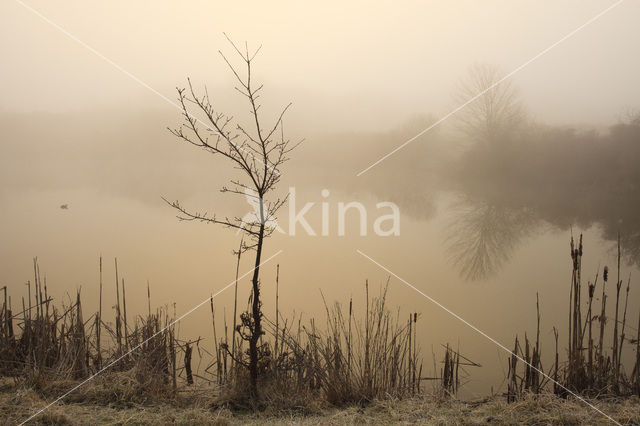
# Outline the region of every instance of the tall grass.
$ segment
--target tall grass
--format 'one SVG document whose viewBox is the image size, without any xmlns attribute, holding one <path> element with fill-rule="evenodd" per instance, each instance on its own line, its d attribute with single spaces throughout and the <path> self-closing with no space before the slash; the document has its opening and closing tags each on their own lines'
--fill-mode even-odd
<svg viewBox="0 0 640 426">
<path fill-rule="evenodd" d="M 79 290 L 67 304 L 55 304 L 40 273 L 38 262 L 34 259 L 34 278 L 26 286 L 26 296 L 16 314 L 6 287 L 1 288 L 3 298 L 0 313 L 0 375 L 18 378 L 37 388 L 57 380 L 80 380 L 108 366 L 115 380 L 124 375 L 135 383 L 135 390 L 171 399 L 190 392 L 211 393 L 220 402 L 255 408 L 255 401 L 249 397 L 247 330 L 251 325 L 251 317 L 244 313 L 233 319 L 230 331 L 225 312 L 210 300 L 213 344 L 201 345 L 202 339 L 182 341 L 167 309 L 151 309 L 151 289 L 147 282 L 148 309 L 146 315 L 127 316 L 126 287 L 114 261 L 116 293 L 113 322 L 105 322 L 103 315 L 103 270 L 100 258 L 99 299 L 96 313 L 86 317 Z M 430 381 L 439 395 L 455 396 L 460 388 L 464 367 L 477 365 L 446 344 L 440 368 L 436 366 L 435 355 L 432 375 L 426 375 L 419 343 L 423 328 L 419 314 L 390 310 L 387 302 L 388 284 L 381 287 L 377 296 L 371 298 L 369 284 L 365 283 L 363 300 L 359 303 L 350 298 L 347 304 L 329 303 L 322 294 L 325 311 L 323 319 L 283 316 L 279 308 L 279 265 L 276 274 L 276 317 L 263 317 L 264 332 L 259 341 L 259 376 L 262 404 L 287 407 L 308 405 L 311 401 L 336 405 L 366 402 L 383 398 L 401 398 L 426 392 L 425 381 Z M 607 292 L 612 292 L 608 267 L 585 284 L 582 274 L 583 243 L 581 238 L 576 242 L 571 239 L 572 274 L 569 291 L 567 336 L 554 327 L 556 357 L 543 369 L 542 358 L 540 301 L 536 296 L 537 326 L 535 338 L 516 336 L 512 355 L 508 361 L 507 400 L 514 401 L 526 394 L 549 391 L 565 396 L 567 390 L 590 396 L 640 394 L 640 332 L 627 324 L 627 308 L 630 291 L 630 278 L 623 287 L 618 264 L 614 304 L 608 303 Z M 625 370 L 632 360 L 623 360 L 623 346 L 636 350 L 632 371 Z M 232 310 L 237 313 L 237 295 Z M 198 365 L 191 365 L 197 353 Z M 596 299 L 601 294 L 599 307 Z"/>
<path fill-rule="evenodd" d="M 422 364 L 417 339 L 418 313 L 413 313 L 405 320 L 401 320 L 399 310 L 394 316 L 387 306 L 387 285 L 382 289 L 378 297 L 369 298 L 369 284 L 365 283 L 364 318 L 354 318 L 353 298 L 346 309 L 339 302 L 329 305 L 322 294 L 325 310 L 324 327 L 320 327 L 314 318 L 302 323 L 302 317 L 264 319 L 266 333 L 260 346 L 261 387 L 265 396 L 272 401 L 276 399 L 285 399 L 291 396 L 318 397 L 331 404 L 338 405 L 355 402 L 364 402 L 383 397 L 402 397 L 419 393 L 421 389 Z M 238 402 L 246 393 L 247 379 L 246 374 L 247 354 L 240 338 L 233 354 L 227 343 L 221 342 L 222 349 L 234 360 L 234 370 L 225 375 L 229 378 L 230 398 Z"/>
<path fill-rule="evenodd" d="M 38 261 L 34 258 L 34 281 L 28 283 L 22 311 L 15 315 L 6 287 L 2 288 L 4 299 L 0 316 L 0 375 L 15 377 L 36 388 L 44 388 L 55 382 L 84 379 L 107 368 L 104 380 L 125 380 L 136 385 L 125 393 L 146 392 L 161 397 L 174 397 L 189 390 L 196 383 L 197 388 L 220 396 L 221 400 L 241 405 L 255 403 L 246 399 L 248 386 L 248 356 L 246 339 L 241 338 L 250 319 L 244 313 L 229 332 L 227 318 L 211 298 L 210 302 L 212 326 L 213 350 L 209 352 L 200 343 L 202 339 L 183 341 L 178 336 L 167 309 L 151 310 L 151 289 L 147 282 L 148 313 L 132 317 L 128 314 L 125 279 L 121 277 L 117 260 L 113 262 L 116 289 L 112 321 L 105 321 L 103 309 L 103 261 L 99 261 L 98 304 L 95 314 L 86 317 L 79 290 L 72 303 L 55 305 L 40 275 Z M 324 303 L 326 315 L 323 320 L 308 319 L 303 322 L 302 317 L 284 318 L 278 307 L 276 319 L 264 318 L 266 334 L 260 338 L 260 382 L 263 400 L 274 404 L 290 405 L 292 398 L 306 405 L 309 399 L 337 405 L 389 397 L 404 397 L 422 392 L 423 367 L 418 340 L 420 315 L 391 312 L 387 305 L 388 284 L 381 289 L 378 297 L 370 297 L 366 282 L 361 317 L 355 316 L 354 299 L 349 300 L 348 309 L 339 303 Z M 195 350 L 198 355 L 199 364 L 192 366 Z M 202 370 L 201 360 L 211 361 Z M 119 389 L 119 383 L 113 383 L 113 389 Z"/>
<path fill-rule="evenodd" d="M 34 258 L 34 281 L 27 283 L 27 301 L 22 299 L 22 310 L 14 315 L 6 287 L 2 288 L 5 296 L 0 314 L 0 335 L 3 343 L 0 349 L 0 374 L 25 380 L 27 384 L 41 387 L 55 381 L 84 379 L 106 367 L 111 371 L 126 371 L 131 373 L 145 391 L 155 391 L 159 394 L 176 387 L 176 380 L 169 379 L 187 366 L 178 368 L 175 351 L 186 351 L 190 344 L 180 341 L 175 335 L 175 329 L 166 326 L 171 322 L 165 310 L 161 309 L 152 314 L 149 300 L 149 312 L 146 317 L 136 317 L 132 323 L 127 316 L 125 280 L 116 281 L 117 291 L 114 323 L 104 322 L 102 314 L 102 259 L 100 259 L 99 304 L 97 312 L 89 317 L 85 318 L 80 290 L 77 291 L 73 303 L 56 306 L 47 291 L 46 282 L 41 280 L 38 262 Z M 132 347 L 137 349 L 127 354 Z M 123 295 L 120 301 L 120 289 Z"/>
<path fill-rule="evenodd" d="M 611 287 L 608 265 L 602 271 L 600 307 L 594 306 L 594 298 L 598 290 L 599 271 L 593 281 L 587 281 L 586 286 L 582 277 L 583 240 L 582 234 L 577 242 L 571 236 L 570 247 L 572 270 L 569 293 L 567 344 L 565 361 L 561 362 L 558 344 L 560 332 L 554 326 L 555 346 L 554 364 L 545 375 L 540 374 L 543 369 L 540 359 L 540 345 L 539 341 L 540 325 L 539 301 L 537 301 L 538 321 L 535 345 L 531 346 L 526 334 L 524 351 L 517 336 L 509 363 L 509 382 L 507 394 L 509 400 L 516 400 L 526 391 L 538 393 L 551 386 L 554 393 L 563 396 L 567 395 L 568 391 L 594 397 L 606 395 L 640 395 L 640 326 L 637 338 L 631 339 L 626 334 L 627 309 L 630 287 L 630 277 L 627 281 L 622 311 L 620 311 L 623 282 L 620 278 L 621 250 L 619 236 L 617 246 L 617 277 L 615 285 L 615 303 L 612 317 L 608 316 L 607 303 L 607 290 Z M 625 371 L 622 355 L 625 344 L 635 350 L 634 366 L 630 374 Z M 524 359 L 523 367 L 519 368 L 517 359 Z"/>
</svg>

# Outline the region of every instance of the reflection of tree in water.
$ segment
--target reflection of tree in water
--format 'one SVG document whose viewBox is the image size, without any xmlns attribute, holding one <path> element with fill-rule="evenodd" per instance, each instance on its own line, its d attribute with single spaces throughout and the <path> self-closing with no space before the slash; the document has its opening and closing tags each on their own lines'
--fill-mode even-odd
<svg viewBox="0 0 640 426">
<path fill-rule="evenodd" d="M 460 205 L 448 239 L 452 258 L 464 277 L 471 279 L 482 279 L 494 272 L 506 261 L 516 245 L 529 231 L 534 223 L 531 211 L 542 221 L 562 229 L 575 225 L 584 228 L 597 224 L 601 226 L 605 240 L 616 241 L 620 232 L 623 252 L 628 261 L 640 266 L 640 170 L 640 113 L 633 114 L 603 132 L 542 125 L 529 122 L 515 90 L 505 85 L 493 86 L 501 78 L 500 73 L 490 66 L 475 66 L 462 84 L 456 99 L 470 99 L 472 93 L 490 89 L 457 115 L 457 122 L 471 143 L 468 148 L 448 170 L 449 181 L 457 192 L 465 193 L 471 200 Z"/>
<path fill-rule="evenodd" d="M 603 229 L 602 234 L 602 238 L 613 243 L 611 247 L 612 253 L 615 251 L 615 242 L 620 232 L 621 248 L 623 259 L 630 265 L 634 265 L 640 267 L 640 224 L 637 217 L 628 221 L 619 220 L 617 223 L 603 221 L 599 222 Z M 635 212 L 640 211 L 637 205 Z"/>
<path fill-rule="evenodd" d="M 448 227 L 446 238 L 447 251 L 454 266 L 466 280 L 478 280 L 486 278 L 496 273 L 509 258 L 521 239 L 529 234 L 538 222 L 530 210 L 525 208 L 515 209 L 499 204 L 490 203 L 484 200 L 474 200 L 467 198 L 452 205 L 453 214 L 451 222 Z"/>
<path fill-rule="evenodd" d="M 529 210 L 522 208 L 516 209 L 500 203 L 492 202 L 490 196 L 467 197 L 453 205 L 453 215 L 446 240 L 449 255 L 454 265 L 465 279 L 472 280 L 484 279 L 497 272 L 508 259 L 520 240 L 527 235 L 535 222 Z M 478 93 L 486 92 L 472 103 L 457 116 L 457 122 L 462 131 L 472 140 L 477 143 L 472 151 L 479 151 L 488 157 L 489 161 L 476 161 L 468 156 L 463 156 L 463 162 L 470 159 L 471 163 L 459 170 L 465 175 L 473 175 L 473 171 L 492 163 L 502 163 L 501 158 L 507 148 L 512 146 L 512 140 L 525 122 L 525 115 L 516 90 L 508 84 L 493 86 L 501 80 L 501 74 L 495 67 L 484 65 L 476 65 L 470 69 L 469 75 L 462 80 L 458 92 L 454 96 L 458 102 L 472 98 Z M 503 163 L 501 168 L 490 167 L 471 180 L 474 183 L 480 181 L 491 186 L 491 176 L 495 174 L 496 170 L 505 168 Z M 486 189 L 486 185 L 480 185 L 481 193 Z M 453 180 L 457 180 L 462 176 L 458 176 Z M 463 191 L 468 193 L 468 187 Z"/>
<path fill-rule="evenodd" d="M 640 232 L 637 228 L 624 235 L 621 242 L 622 246 L 623 254 L 628 262 L 637 266 L 640 266 Z"/>
</svg>

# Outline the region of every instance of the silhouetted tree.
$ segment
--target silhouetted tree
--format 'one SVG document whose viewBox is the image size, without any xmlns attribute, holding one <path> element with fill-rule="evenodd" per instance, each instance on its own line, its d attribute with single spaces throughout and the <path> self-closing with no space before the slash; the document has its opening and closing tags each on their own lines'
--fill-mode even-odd
<svg viewBox="0 0 640 426">
<path fill-rule="evenodd" d="M 470 68 L 467 78 L 460 81 L 458 89 L 454 95 L 454 100 L 461 105 L 484 91 L 487 91 L 457 113 L 456 117 L 458 126 L 462 131 L 472 138 L 478 141 L 493 143 L 501 141 L 508 137 L 510 132 L 524 121 L 524 111 L 520 101 L 517 89 L 513 86 L 509 80 L 500 81 L 504 77 L 496 67 L 484 64 L 476 64 Z"/>
<path fill-rule="evenodd" d="M 261 321 L 262 315 L 259 274 L 264 239 L 273 233 L 276 212 L 287 202 L 287 196 L 269 201 L 265 197 L 270 196 L 281 178 L 279 167 L 289 159 L 288 155 L 297 145 L 284 138 L 282 127 L 283 117 L 291 104 L 286 105 L 272 125 L 265 127 L 260 114 L 259 93 L 264 86 L 254 83 L 251 64 L 261 48 L 250 53 L 247 44 L 243 52 L 227 37 L 235 51 L 242 60 L 245 73 L 235 68 L 223 53 L 218 51 L 239 83 L 235 88 L 248 102 L 251 115 L 251 124 L 246 126 L 214 108 L 205 89 L 204 95 L 197 95 L 188 78 L 188 89 L 177 88 L 184 121 L 178 128 L 168 130 L 178 138 L 230 162 L 240 171 L 244 179 L 230 180 L 232 187 L 222 186 L 221 191 L 255 199 L 255 220 L 247 220 L 247 217 L 220 218 L 215 215 L 187 210 L 177 201 L 167 203 L 179 211 L 178 218 L 182 220 L 206 222 L 240 230 L 251 238 L 241 246 L 240 251 L 255 249 L 255 263 L 252 280 L 252 296 L 251 311 L 241 315 L 242 325 L 246 331 L 234 330 L 249 342 L 249 372 L 252 398 L 257 396 L 258 365 L 261 352 L 258 343 L 263 332 Z"/>
</svg>

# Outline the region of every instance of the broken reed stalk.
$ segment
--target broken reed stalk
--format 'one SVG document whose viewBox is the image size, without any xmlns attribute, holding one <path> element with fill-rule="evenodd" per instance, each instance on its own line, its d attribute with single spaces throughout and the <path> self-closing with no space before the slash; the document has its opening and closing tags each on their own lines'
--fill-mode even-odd
<svg viewBox="0 0 640 426">
<path fill-rule="evenodd" d="M 413 365 L 412 386 L 412 392 L 415 393 L 416 391 L 416 379 L 417 349 L 417 313 L 414 313 L 413 316 L 414 323 L 413 328 L 414 334 L 413 361 Z M 418 379 L 419 382 L 419 376 Z"/>
<path fill-rule="evenodd" d="M 115 323 L 117 343 L 118 347 L 118 354 L 122 354 L 122 335 L 121 322 L 120 299 L 119 283 L 117 257 L 114 261 L 115 265 L 115 274 L 116 296 L 116 323 Z"/>
<path fill-rule="evenodd" d="M 79 361 L 82 365 L 81 370 L 81 377 L 85 377 L 88 376 L 88 365 L 89 355 L 84 323 L 83 318 L 81 306 L 80 290 L 78 290 L 77 295 L 77 324 L 79 337 L 78 339 L 78 343 L 80 347 L 79 357 Z"/>
<path fill-rule="evenodd" d="M 11 314 L 8 306 L 7 291 L 7 286 L 3 286 L 2 291 L 3 289 L 4 295 L 4 299 L 1 318 L 2 318 L 2 323 L 0 326 L 3 330 L 3 336 L 5 340 L 5 347 L 8 347 L 9 335 L 9 330 L 11 326 Z"/>
<path fill-rule="evenodd" d="M 616 297 L 614 327 L 612 346 L 612 357 L 614 372 L 614 386 L 617 386 L 618 377 L 619 373 L 619 369 L 620 365 L 618 357 L 618 326 L 619 304 L 620 291 L 622 283 L 620 279 L 620 236 L 618 233 L 617 244 L 617 272 L 616 293 Z"/>
<path fill-rule="evenodd" d="M 640 396 L 640 311 L 638 317 L 638 322 L 636 342 L 636 359 L 634 371 L 635 371 L 635 387 L 636 395 Z"/>
<path fill-rule="evenodd" d="M 618 370 L 617 374 L 619 374 L 620 367 L 621 363 L 622 353 L 622 349 L 625 337 L 626 314 L 627 310 L 628 301 L 630 286 L 630 275 L 629 277 L 626 289 L 625 300 L 623 314 L 622 326 L 621 331 L 618 350 Z"/>
<path fill-rule="evenodd" d="M 441 384 L 444 395 L 452 397 L 456 395 L 459 389 L 460 380 L 459 379 L 459 369 L 461 356 L 459 352 L 452 349 L 447 342 L 445 349 L 445 358 L 443 362 L 444 366 L 441 372 Z M 468 360 L 469 362 L 465 365 L 475 366 L 479 366 L 479 365 Z"/>
<path fill-rule="evenodd" d="M 236 355 L 236 340 L 237 318 L 237 308 L 238 286 L 239 268 L 240 264 L 243 242 L 242 238 L 240 244 L 237 254 L 236 274 L 234 290 L 234 300 L 233 321 L 232 344 L 232 350 L 231 367 L 233 368 L 234 359 Z"/>
<path fill-rule="evenodd" d="M 592 334 L 592 321 L 593 323 L 592 307 L 593 299 L 598 278 L 599 274 L 599 268 L 598 270 L 593 283 L 588 283 L 588 304 L 587 321 L 584 327 L 588 327 L 588 378 L 591 383 L 594 379 L 593 374 L 593 366 L 594 346 Z M 585 331 L 583 329 L 583 337 Z"/>
<path fill-rule="evenodd" d="M 412 316 L 410 312 L 409 316 L 408 325 L 408 361 L 409 381 L 411 381 L 412 369 L 413 369 L 412 362 Z"/>
<path fill-rule="evenodd" d="M 187 341 L 185 348 L 184 362 L 185 366 L 186 377 L 187 381 L 187 385 L 192 385 L 194 382 L 193 378 L 191 362 L 192 354 L 192 349 L 189 343 Z"/>
<path fill-rule="evenodd" d="M 508 364 L 508 372 L 509 380 L 507 398 L 507 402 L 512 402 L 516 400 L 518 396 L 517 372 L 517 363 L 518 359 L 517 355 L 518 349 L 518 339 L 517 335 L 516 335 L 514 348 L 510 357 Z"/>
<path fill-rule="evenodd" d="M 553 390 L 554 394 L 559 394 L 561 389 L 558 384 L 560 379 L 558 374 L 559 364 L 558 341 L 558 331 L 554 325 L 553 330 L 555 341 L 555 356 L 554 363 Z"/>
<path fill-rule="evenodd" d="M 42 283 L 40 273 L 39 266 L 37 262 L 37 258 L 36 257 L 36 262 L 35 264 L 37 272 L 37 289 L 39 298 L 38 301 L 39 318 L 43 318 L 44 317 L 43 306 L 42 287 Z"/>
<path fill-rule="evenodd" d="M 529 366 L 530 380 L 527 388 L 536 393 L 540 393 L 540 375 L 539 371 L 542 371 L 540 348 L 540 312 L 539 295 L 536 291 L 536 315 L 537 321 L 535 346 L 533 347 L 533 351 L 531 359 L 531 366 Z M 527 345 L 528 347 L 528 340 Z"/>
<path fill-rule="evenodd" d="M 148 315 L 150 318 L 151 314 L 151 308 L 150 291 L 150 284 L 148 279 L 147 281 L 147 290 L 148 308 Z"/>
<path fill-rule="evenodd" d="M 227 326 L 226 307 L 223 306 L 223 317 L 225 336 L 224 347 L 228 349 L 228 330 Z M 224 379 L 225 383 L 227 380 L 227 371 L 228 373 L 227 367 L 228 351 L 224 349 L 223 354 Z"/>
<path fill-rule="evenodd" d="M 44 299 L 46 310 L 46 315 L 48 318 L 49 314 L 49 300 L 47 290 L 47 285 L 46 276 L 45 274 L 44 281 Z"/>
<path fill-rule="evenodd" d="M 99 371 L 102 367 L 101 342 L 101 336 L 102 306 L 103 284 L 102 256 L 100 256 L 99 261 L 99 304 L 98 313 L 96 317 L 96 367 Z"/>
<path fill-rule="evenodd" d="M 40 315 L 39 301 L 38 298 L 38 281 L 37 262 L 37 258 L 36 256 L 33 260 L 34 270 L 34 291 L 35 295 L 36 311 L 36 319 L 39 319 Z"/>
<path fill-rule="evenodd" d="M 13 343 L 14 339 L 13 321 L 12 310 L 11 301 L 11 297 L 9 297 L 8 300 L 8 309 L 6 310 L 7 320 L 6 324 L 8 339 L 10 343 Z M 5 294 L 6 292 L 6 285 L 5 287 Z"/>
<path fill-rule="evenodd" d="M 369 293 L 368 278 L 365 282 L 366 298 L 365 333 L 365 378 L 367 385 L 367 390 L 370 391 L 370 362 L 369 353 L 370 349 L 369 328 Z"/>
<path fill-rule="evenodd" d="M 175 329 L 173 325 L 171 325 L 169 333 L 169 338 L 170 342 L 169 346 L 171 361 L 171 366 L 172 390 L 175 396 L 177 389 L 177 373 L 176 362 L 175 339 Z"/>
<path fill-rule="evenodd" d="M 277 264 L 276 271 L 276 287 L 275 310 L 275 335 L 274 352 L 274 356 L 277 361 L 278 357 L 278 351 L 279 329 L 279 264 Z M 234 313 L 234 321 L 235 319 L 235 311 Z"/>
<path fill-rule="evenodd" d="M 603 272 L 603 286 L 601 306 L 600 323 L 600 330 L 598 350 L 598 367 L 601 372 L 604 368 L 604 355 L 603 351 L 604 343 L 604 334 L 606 323 L 606 302 L 607 298 L 606 291 L 606 284 L 608 280 L 608 268 L 609 267 L 605 266 Z"/>
<path fill-rule="evenodd" d="M 28 289 L 28 315 L 29 325 L 31 322 L 32 318 L 31 309 L 32 311 L 31 294 L 31 284 L 29 280 L 26 282 Z"/>
<path fill-rule="evenodd" d="M 348 376 L 347 380 L 350 381 L 351 369 L 352 342 L 352 312 L 353 304 L 352 297 L 350 297 L 349 306 L 348 334 L 347 341 L 347 349 L 348 353 L 347 360 L 347 372 Z"/>
<path fill-rule="evenodd" d="M 573 237 L 571 237 L 571 256 L 573 264 L 571 286 L 570 318 L 569 351 L 569 360 L 568 365 L 569 377 L 568 379 L 571 387 L 578 388 L 582 386 L 584 369 L 583 371 L 582 337 L 581 304 L 581 263 L 583 252 L 582 234 L 580 237 L 577 249 L 574 245 Z"/>
<path fill-rule="evenodd" d="M 128 352 L 129 350 L 129 340 L 127 320 L 126 296 L 125 283 L 125 281 L 123 277 L 122 280 L 122 288 L 123 304 L 123 308 L 124 330 L 124 341 L 125 351 Z"/>
</svg>

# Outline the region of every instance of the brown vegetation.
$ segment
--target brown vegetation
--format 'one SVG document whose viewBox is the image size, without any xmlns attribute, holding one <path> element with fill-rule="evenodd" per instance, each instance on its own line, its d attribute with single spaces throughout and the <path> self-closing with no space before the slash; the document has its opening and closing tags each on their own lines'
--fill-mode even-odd
<svg viewBox="0 0 640 426">
<path fill-rule="evenodd" d="M 466 366 L 479 366 L 446 344 L 441 368 L 435 366 L 432 378 L 426 374 L 418 343 L 418 313 L 412 313 L 403 319 L 400 311 L 392 312 L 387 308 L 387 286 L 382 287 L 377 297 L 370 297 L 367 282 L 361 318 L 354 315 L 354 301 L 349 299 L 348 307 L 325 302 L 325 322 L 320 326 L 314 318 L 303 322 L 301 317 L 286 318 L 276 309 L 276 320 L 264 317 L 265 334 L 261 337 L 258 370 L 260 393 L 258 400 L 251 395 L 251 378 L 247 368 L 250 358 L 241 323 L 229 335 L 227 318 L 223 318 L 224 335 L 217 334 L 215 304 L 211 298 L 214 349 L 210 354 L 201 343 L 203 339 L 183 340 L 178 336 L 172 320 L 165 308 L 152 311 L 148 288 L 148 313 L 134 318 L 127 317 L 125 281 L 116 273 L 117 288 L 113 323 L 102 320 L 102 296 L 96 313 L 86 319 L 79 291 L 73 303 L 56 306 L 39 271 L 38 262 L 34 258 L 34 280 L 27 283 L 27 298 L 20 313 L 14 314 L 6 286 L 0 318 L 0 373 L 11 380 L 14 388 L 35 390 L 42 398 L 57 398 L 85 379 L 91 378 L 82 390 L 65 396 L 65 401 L 115 405 L 148 404 L 198 405 L 267 412 L 292 410 L 309 414 L 325 410 L 332 406 L 365 405 L 378 401 L 432 396 L 445 399 L 456 395 L 461 385 L 461 370 Z M 506 401 L 517 404 L 533 395 L 554 394 L 564 398 L 573 393 L 592 398 L 640 396 L 638 338 L 628 338 L 627 311 L 629 280 L 624 293 L 621 279 L 617 279 L 615 309 L 612 320 L 607 318 L 606 291 L 611 276 L 606 266 L 602 275 L 602 291 L 597 286 L 599 275 L 584 287 L 581 279 L 582 238 L 577 244 L 571 243 L 572 271 L 569 312 L 570 318 L 566 361 L 559 350 L 560 332 L 554 327 L 556 343 L 554 362 L 544 370 L 540 337 L 540 303 L 538 307 L 536 338 L 532 342 L 526 334 L 522 342 L 517 336 L 509 365 Z M 622 360 L 622 346 L 632 345 L 636 352 L 633 369 L 628 372 Z M 192 367 L 192 356 L 196 351 L 200 360 L 210 360 L 206 368 Z M 601 307 L 596 307 L 592 301 L 597 291 L 602 293 Z M 429 380 L 436 384 L 435 392 L 425 392 Z M 102 264 L 100 260 L 100 290 L 102 286 Z"/>
<path fill-rule="evenodd" d="M 570 393 L 595 397 L 610 395 L 621 396 L 640 395 L 640 353 L 639 349 L 640 329 L 636 330 L 638 336 L 632 339 L 624 333 L 627 328 L 626 317 L 630 286 L 630 277 L 627 282 L 624 300 L 624 309 L 620 310 L 620 299 L 623 282 L 620 278 L 621 246 L 618 238 L 618 253 L 615 307 L 613 318 L 607 317 L 607 284 L 609 280 L 609 268 L 605 266 L 602 275 L 602 294 L 599 314 L 594 314 L 593 300 L 596 293 L 599 273 L 584 286 L 582 278 L 582 269 L 583 243 L 581 235 L 577 243 L 571 238 L 570 251 L 572 262 L 572 274 L 570 290 L 569 305 L 567 360 L 561 364 L 558 349 L 559 331 L 554 327 L 553 331 L 556 339 L 554 363 L 548 372 L 544 371 L 540 355 L 540 317 L 539 302 L 537 302 L 538 318 L 535 344 L 531 344 L 526 334 L 524 351 L 516 335 L 514 350 L 509 360 L 509 382 L 507 396 L 511 402 L 528 392 L 539 393 L 550 385 L 555 394 L 565 397 Z M 625 343 L 635 349 L 635 357 L 632 372 L 626 373 L 622 360 L 622 350 Z M 523 361 L 522 374 L 518 370 L 518 360 Z M 610 332 L 610 347 L 605 337 Z M 583 320 L 583 311 L 586 307 L 586 314 Z M 586 298 L 582 293 L 587 290 Z"/>
</svg>

